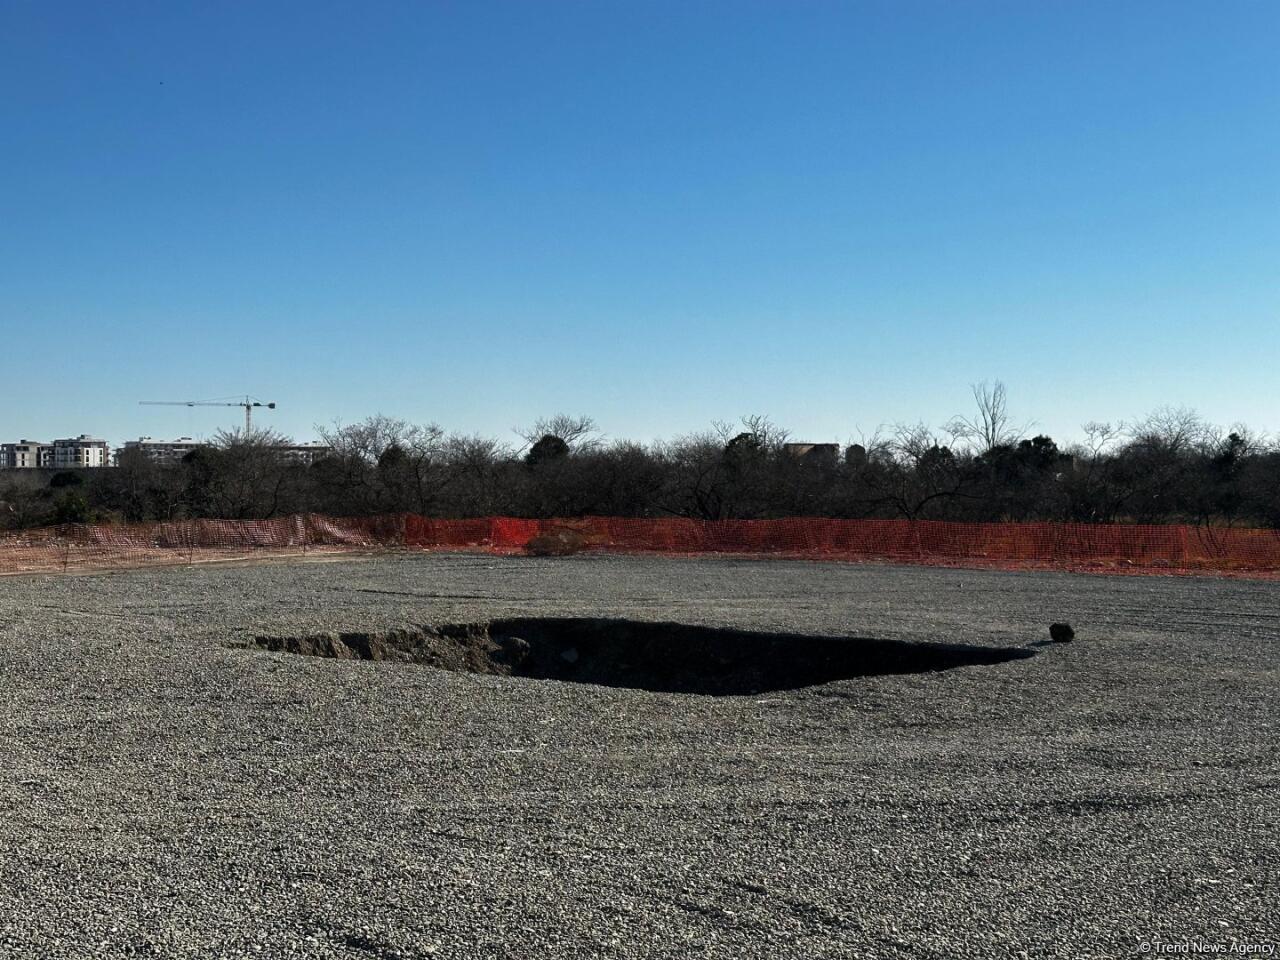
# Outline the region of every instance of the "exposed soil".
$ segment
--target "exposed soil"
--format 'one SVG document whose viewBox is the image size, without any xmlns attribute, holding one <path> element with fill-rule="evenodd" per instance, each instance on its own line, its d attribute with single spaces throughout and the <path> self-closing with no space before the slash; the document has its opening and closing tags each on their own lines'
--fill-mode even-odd
<svg viewBox="0 0 1280 960">
<path fill-rule="evenodd" d="M 367 632 L 324 633 L 292 637 L 257 637 L 261 649 L 330 658 L 421 664 L 454 671 L 582 683 L 665 692 L 716 695 L 741 695 L 811 686 L 854 677 L 939 671 L 962 666 L 996 664 L 1035 655 L 1025 648 L 914 642 L 855 637 L 843 638 L 721 629 L 681 624 L 596 618 L 517 618 L 478 623 Z"/>
</svg>

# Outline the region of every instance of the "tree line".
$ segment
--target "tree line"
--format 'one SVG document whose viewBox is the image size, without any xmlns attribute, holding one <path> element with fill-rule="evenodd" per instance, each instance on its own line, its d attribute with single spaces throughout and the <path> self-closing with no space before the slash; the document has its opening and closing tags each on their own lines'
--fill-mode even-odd
<svg viewBox="0 0 1280 960">
<path fill-rule="evenodd" d="M 1190 410 L 1165 408 L 1134 424 L 1086 423 L 1083 441 L 1064 446 L 1011 422 L 1004 387 L 998 384 L 974 387 L 975 413 L 938 427 L 902 423 L 848 445 L 793 445 L 786 431 L 760 415 L 671 440 L 648 444 L 604 438 L 589 417 L 558 416 L 536 422 L 517 445 L 383 416 L 320 430 L 330 453 L 310 465 L 289 464 L 274 451 L 287 438 L 265 431 L 223 433 L 176 465 L 158 465 L 137 451 L 124 451 L 116 468 L 52 473 L 22 470 L 0 471 L 0 527 L 16 528 L 73 522 L 129 522 L 200 518 L 265 519 L 304 511 L 346 516 L 409 512 L 435 517 L 509 516 L 539 518 L 584 516 L 685 517 L 710 520 L 805 517 L 1224 524 L 1280 527 L 1280 447 L 1240 427 L 1217 429 Z"/>
</svg>

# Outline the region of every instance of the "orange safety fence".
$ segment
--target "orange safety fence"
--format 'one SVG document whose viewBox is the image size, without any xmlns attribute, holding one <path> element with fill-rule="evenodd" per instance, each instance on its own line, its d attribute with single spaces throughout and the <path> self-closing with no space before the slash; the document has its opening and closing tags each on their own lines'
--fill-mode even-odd
<svg viewBox="0 0 1280 960">
<path fill-rule="evenodd" d="M 1084 571 L 1144 573 L 1209 572 L 1259 576 L 1280 575 L 1280 530 L 1181 525 L 1120 525 L 1053 523 L 960 523 L 943 521 L 799 519 L 705 521 L 677 518 L 592 518 L 536 520 L 498 517 L 453 520 L 404 515 L 346 518 L 300 515 L 271 520 L 194 520 L 122 525 L 69 525 L 0 534 L 0 573 L 102 568 L 396 548 L 480 551 L 494 553 L 549 552 L 606 552 L 681 555 L 718 554 L 854 561 L 882 561 L 1011 569 L 1059 568 Z M 552 549 L 539 549 L 548 540 Z"/>
</svg>

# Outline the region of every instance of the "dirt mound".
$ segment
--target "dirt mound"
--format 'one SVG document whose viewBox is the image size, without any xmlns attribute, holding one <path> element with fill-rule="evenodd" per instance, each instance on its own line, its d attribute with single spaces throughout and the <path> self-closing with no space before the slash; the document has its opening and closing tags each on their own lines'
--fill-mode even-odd
<svg viewBox="0 0 1280 960">
<path fill-rule="evenodd" d="M 384 661 L 427 665 L 449 670 L 669 692 L 714 695 L 746 695 L 771 690 L 795 689 L 859 676 L 936 671 L 963 666 L 996 664 L 1035 655 L 1026 649 L 740 631 L 678 624 L 591 618 L 515 618 L 488 622 L 374 632 L 331 633 L 297 637 L 259 637 L 256 642 L 261 649 L 340 659 Z"/>
</svg>

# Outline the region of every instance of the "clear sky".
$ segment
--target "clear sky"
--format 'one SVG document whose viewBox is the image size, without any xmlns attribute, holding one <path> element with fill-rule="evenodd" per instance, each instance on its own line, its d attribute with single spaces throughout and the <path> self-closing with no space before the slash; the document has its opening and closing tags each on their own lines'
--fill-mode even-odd
<svg viewBox="0 0 1280 960">
<path fill-rule="evenodd" d="M 592 414 L 609 436 L 666 437 L 748 413 L 767 413 L 802 439 L 844 440 L 889 421 L 942 420 L 967 409 L 971 382 L 1004 379 L 1015 415 L 1068 440 L 1085 420 L 1131 418 L 1164 403 L 1194 407 L 1211 419 L 1280 432 L 1280 2 L 1119 2 L 613 2 L 109 3 L 0 0 L 0 437 L 199 435 L 241 422 L 238 410 L 138 407 L 137 400 L 198 399 L 247 392 L 280 405 L 260 421 L 307 440 L 317 424 L 380 412 L 498 436 L 555 411 Z"/>
</svg>

